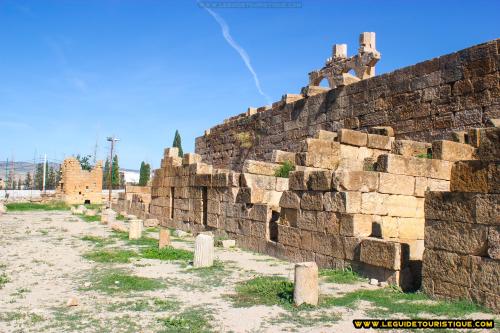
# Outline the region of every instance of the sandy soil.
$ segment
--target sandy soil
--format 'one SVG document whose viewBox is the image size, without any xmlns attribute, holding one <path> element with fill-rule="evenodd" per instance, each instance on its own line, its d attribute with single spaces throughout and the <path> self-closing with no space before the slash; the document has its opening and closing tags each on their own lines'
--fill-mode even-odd
<svg viewBox="0 0 500 333">
<path fill-rule="evenodd" d="M 236 283 L 258 276 L 267 275 L 278 275 L 293 279 L 293 264 L 278 260 L 271 257 L 237 249 L 216 248 L 216 256 L 224 265 L 224 269 L 213 276 L 204 276 L 197 274 L 188 266 L 176 263 L 150 259 L 133 258 L 130 263 L 99 263 L 86 259 L 81 255 L 96 249 L 96 244 L 80 239 L 88 235 L 106 237 L 112 240 L 105 247 L 137 250 L 138 246 L 130 245 L 113 237 L 110 228 L 97 222 L 85 222 L 67 212 L 43 212 L 8 213 L 0 217 L 0 274 L 6 275 L 9 281 L 0 288 L 0 332 L 158 332 L 165 328 L 160 320 L 191 309 L 200 309 L 214 317 L 210 320 L 216 332 L 355 332 L 351 320 L 368 316 L 363 312 L 371 307 L 370 303 L 362 301 L 356 310 L 342 307 L 334 307 L 309 311 L 305 320 L 278 306 L 235 307 L 227 295 L 234 293 Z M 139 292 L 118 293 L 111 295 L 92 289 L 95 275 L 110 269 L 121 269 L 134 275 L 161 280 L 165 284 L 164 288 Z M 321 281 L 321 294 L 337 295 L 363 288 L 370 289 L 379 288 L 364 282 L 348 285 L 334 284 Z M 173 247 L 193 249 L 192 240 L 182 240 L 173 238 Z M 168 308 L 154 308 L 152 300 L 169 301 L 172 305 Z M 79 305 L 70 307 L 65 304 L 73 296 Z M 147 236 L 157 238 L 157 233 L 151 232 Z M 324 319 L 315 321 L 316 316 Z M 147 306 L 137 309 L 142 304 Z"/>
</svg>

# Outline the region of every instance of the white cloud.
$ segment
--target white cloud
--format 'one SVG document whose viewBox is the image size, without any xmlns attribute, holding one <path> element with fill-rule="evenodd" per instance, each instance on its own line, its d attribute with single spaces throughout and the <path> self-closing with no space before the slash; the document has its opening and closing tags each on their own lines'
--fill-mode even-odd
<svg viewBox="0 0 500 333">
<path fill-rule="evenodd" d="M 271 100 L 267 94 L 265 94 L 261 87 L 261 85 L 257 74 L 253 68 L 251 64 L 250 58 L 248 54 L 232 37 L 228 26 L 224 19 L 216 13 L 210 9 L 204 6 L 202 6 L 217 22 L 221 26 L 223 36 L 230 46 L 238 52 L 241 58 L 250 72 L 255 82 L 255 85 L 259 93 L 265 98 L 267 103 L 272 104 Z"/>
</svg>

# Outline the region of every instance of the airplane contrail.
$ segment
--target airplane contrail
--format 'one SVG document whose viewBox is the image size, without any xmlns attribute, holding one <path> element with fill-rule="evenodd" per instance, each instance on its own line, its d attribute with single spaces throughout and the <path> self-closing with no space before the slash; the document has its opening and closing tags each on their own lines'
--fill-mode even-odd
<svg viewBox="0 0 500 333">
<path fill-rule="evenodd" d="M 261 87 L 259 79 L 257 74 L 253 68 L 251 64 L 250 58 L 246 51 L 239 45 L 236 42 L 232 37 L 230 33 L 229 28 L 227 24 L 223 18 L 213 11 L 205 6 L 202 6 L 217 22 L 221 26 L 223 36 L 233 49 L 234 49 L 238 52 L 241 58 L 252 75 L 255 82 L 255 85 L 258 91 L 266 100 L 267 104 L 272 104 L 271 100 L 268 95 L 264 93 Z"/>
</svg>

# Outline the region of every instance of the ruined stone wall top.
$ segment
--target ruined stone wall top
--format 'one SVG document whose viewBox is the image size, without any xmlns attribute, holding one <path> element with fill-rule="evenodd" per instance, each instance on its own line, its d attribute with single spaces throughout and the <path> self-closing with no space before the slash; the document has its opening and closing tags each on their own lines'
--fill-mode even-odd
<svg viewBox="0 0 500 333">
<path fill-rule="evenodd" d="M 500 118 L 499 52 L 500 39 L 478 45 L 382 75 L 373 77 L 341 87 L 328 90 L 321 87 L 309 86 L 299 95 L 288 94 L 270 107 L 252 108 L 206 131 L 205 135 L 196 139 L 196 152 L 201 155 L 203 161 L 219 168 L 241 169 L 245 159 L 270 160 L 273 148 L 288 151 L 300 151 L 300 140 L 313 136 L 319 130 L 336 131 L 341 128 L 364 130 L 373 126 L 393 126 L 397 139 L 410 139 L 429 142 L 440 139 L 450 139 L 454 131 L 475 127 L 484 127 L 490 118 Z"/>
</svg>

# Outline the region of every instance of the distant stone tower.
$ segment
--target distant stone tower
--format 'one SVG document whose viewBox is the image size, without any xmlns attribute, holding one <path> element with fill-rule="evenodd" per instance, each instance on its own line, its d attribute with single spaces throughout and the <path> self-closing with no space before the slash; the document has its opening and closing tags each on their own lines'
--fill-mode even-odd
<svg viewBox="0 0 500 333">
<path fill-rule="evenodd" d="M 71 157 L 66 159 L 65 159 L 61 167 L 61 179 L 56 190 L 56 194 L 65 202 L 69 204 L 98 204 L 102 203 L 102 180 L 103 176 L 102 165 L 102 161 L 98 161 L 91 171 L 82 170 L 80 163 L 76 158 Z"/>
</svg>

